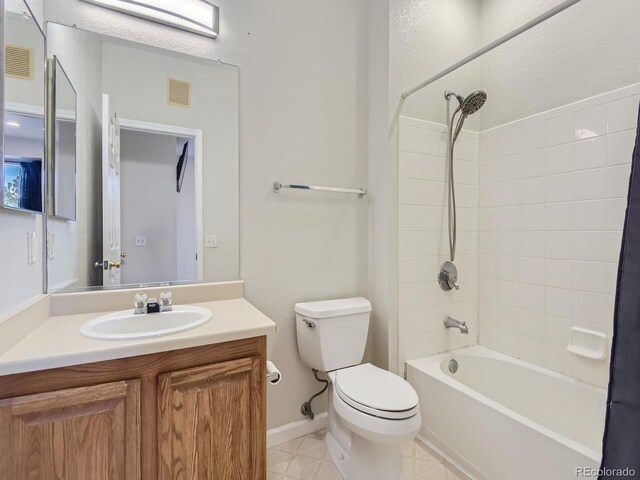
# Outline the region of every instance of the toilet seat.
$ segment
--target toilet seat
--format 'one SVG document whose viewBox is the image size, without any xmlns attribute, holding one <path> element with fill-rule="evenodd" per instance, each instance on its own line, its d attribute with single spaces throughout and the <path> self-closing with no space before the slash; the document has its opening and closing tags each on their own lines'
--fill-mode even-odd
<svg viewBox="0 0 640 480">
<path fill-rule="evenodd" d="M 394 374 L 376 367 L 370 364 L 363 364 L 336 371 L 333 380 L 335 391 L 341 400 L 354 409 L 371 416 L 389 420 L 404 420 L 415 416 L 419 411 L 419 400 L 417 394 L 411 385 L 405 380 Z"/>
</svg>

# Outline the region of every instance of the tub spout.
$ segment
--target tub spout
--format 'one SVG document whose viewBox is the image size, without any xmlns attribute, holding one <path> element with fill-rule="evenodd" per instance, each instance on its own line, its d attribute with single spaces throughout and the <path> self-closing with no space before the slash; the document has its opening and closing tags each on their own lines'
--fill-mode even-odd
<svg viewBox="0 0 640 480">
<path fill-rule="evenodd" d="M 447 329 L 452 328 L 458 328 L 462 334 L 468 334 L 468 328 L 465 321 L 462 322 L 455 319 L 449 316 L 446 316 L 444 320 L 444 324 Z"/>
</svg>

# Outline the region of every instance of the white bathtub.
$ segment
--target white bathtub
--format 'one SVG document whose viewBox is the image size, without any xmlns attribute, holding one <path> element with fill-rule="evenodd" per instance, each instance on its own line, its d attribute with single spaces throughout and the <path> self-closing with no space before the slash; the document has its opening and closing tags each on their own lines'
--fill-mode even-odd
<svg viewBox="0 0 640 480">
<path fill-rule="evenodd" d="M 571 378 L 512 358 L 479 346 L 475 346 L 443 354 L 407 362 L 407 378 L 419 394 L 423 424 L 420 436 L 478 480 L 575 480 L 577 467 L 599 467 L 606 401 L 606 390 L 582 383 Z M 449 363 L 452 358 L 458 362 L 458 371 L 453 375 L 449 370 Z"/>
</svg>

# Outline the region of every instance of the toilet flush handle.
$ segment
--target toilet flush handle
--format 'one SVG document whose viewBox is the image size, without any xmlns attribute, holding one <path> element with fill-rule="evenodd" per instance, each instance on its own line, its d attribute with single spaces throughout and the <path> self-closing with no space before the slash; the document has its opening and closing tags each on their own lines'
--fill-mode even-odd
<svg viewBox="0 0 640 480">
<path fill-rule="evenodd" d="M 305 318 L 302 318 L 303 322 L 307 325 L 307 327 L 311 328 L 315 328 L 316 326 L 317 325 L 313 322 Z"/>
</svg>

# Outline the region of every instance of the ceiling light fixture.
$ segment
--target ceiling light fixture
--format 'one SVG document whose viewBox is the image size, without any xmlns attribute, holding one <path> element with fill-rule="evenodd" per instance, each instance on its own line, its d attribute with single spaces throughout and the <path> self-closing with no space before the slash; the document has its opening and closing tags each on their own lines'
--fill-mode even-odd
<svg viewBox="0 0 640 480">
<path fill-rule="evenodd" d="M 81 0 L 83 1 L 152 21 L 209 37 L 216 38 L 219 32 L 219 7 L 206 0 Z"/>
<path fill-rule="evenodd" d="M 20 128 L 21 126 L 21 124 L 19 122 L 11 120 L 7 121 L 5 121 L 5 124 L 8 126 L 16 128 Z"/>
</svg>

